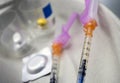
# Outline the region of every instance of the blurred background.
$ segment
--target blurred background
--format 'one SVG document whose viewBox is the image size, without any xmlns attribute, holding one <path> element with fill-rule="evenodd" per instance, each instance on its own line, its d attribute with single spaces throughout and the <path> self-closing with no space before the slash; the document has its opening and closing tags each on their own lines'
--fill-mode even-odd
<svg viewBox="0 0 120 83">
<path fill-rule="evenodd" d="M 105 5 L 114 13 L 120 18 L 120 0 L 99 0 Z"/>
<path fill-rule="evenodd" d="M 106 6 L 115 14 L 120 18 L 120 10 L 119 12 L 120 6 L 120 0 L 100 0 L 100 2 L 104 4 Z M 1 13 L 2 9 L 9 5 L 13 4 L 14 2 L 14 6 L 17 6 L 20 2 L 21 1 L 23 0 L 0 0 L 0 11 Z"/>
</svg>

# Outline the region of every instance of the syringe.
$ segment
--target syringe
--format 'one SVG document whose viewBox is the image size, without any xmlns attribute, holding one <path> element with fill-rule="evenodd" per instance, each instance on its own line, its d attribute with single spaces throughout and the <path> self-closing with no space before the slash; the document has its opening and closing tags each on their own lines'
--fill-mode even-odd
<svg viewBox="0 0 120 83">
<path fill-rule="evenodd" d="M 83 47 L 81 59 L 79 68 L 78 75 L 77 83 L 84 83 L 84 79 L 86 75 L 86 73 L 88 62 L 90 51 L 91 42 L 93 34 L 94 29 L 96 28 L 97 24 L 96 20 L 94 19 L 97 13 L 98 7 L 98 0 L 85 0 L 86 2 L 86 7 L 84 11 L 81 15 L 80 20 L 84 27 L 85 36 L 84 45 Z"/>
<path fill-rule="evenodd" d="M 53 63 L 51 72 L 50 83 L 58 83 L 58 77 L 59 71 L 59 67 L 60 61 L 59 63 L 61 55 L 61 54 L 64 48 L 68 42 L 69 38 L 70 40 L 70 35 L 68 34 L 69 30 L 74 22 L 78 15 L 79 14 L 73 13 L 69 20 L 67 24 L 63 26 L 62 31 L 62 33 L 57 37 L 53 43 L 52 48 L 53 53 L 52 51 L 53 57 Z"/>
<path fill-rule="evenodd" d="M 92 31 L 95 30 L 90 28 L 94 27 L 95 28 L 97 26 L 96 21 L 92 20 L 94 21 L 90 21 L 86 27 L 87 29 L 86 33 L 85 31 L 86 35 L 85 37 L 84 44 L 82 54 L 81 60 L 79 68 L 78 77 L 78 82 L 76 83 L 83 83 L 85 75 L 86 75 L 86 71 L 89 57 L 90 51 L 91 42 L 92 38 Z"/>
<path fill-rule="evenodd" d="M 58 81 L 59 67 L 59 62 L 60 64 L 59 60 L 60 62 L 60 57 L 63 49 L 62 48 L 62 44 L 58 43 L 59 44 L 55 43 L 54 43 L 52 47 L 53 51 L 53 59 L 52 68 L 51 72 L 50 83 L 57 83 Z"/>
</svg>

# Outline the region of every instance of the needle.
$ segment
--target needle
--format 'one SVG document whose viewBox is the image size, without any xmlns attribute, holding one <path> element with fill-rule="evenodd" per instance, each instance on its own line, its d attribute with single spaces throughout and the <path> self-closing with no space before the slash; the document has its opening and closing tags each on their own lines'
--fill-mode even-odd
<svg viewBox="0 0 120 83">
<path fill-rule="evenodd" d="M 74 22 L 78 15 L 79 14 L 73 13 L 69 20 L 68 19 L 68 23 L 67 24 L 63 26 L 62 31 L 62 32 L 55 40 L 52 46 L 52 49 L 53 53 L 52 51 L 53 57 L 53 63 L 51 72 L 50 83 L 58 83 L 58 77 L 59 71 L 59 67 L 60 61 L 59 63 L 61 55 L 61 54 L 64 49 L 64 48 L 68 42 L 69 38 L 70 40 L 70 35 L 68 34 L 69 30 Z"/>
<path fill-rule="evenodd" d="M 97 25 L 96 22 L 91 21 L 91 23 L 88 23 L 88 26 L 85 27 L 88 27 L 87 29 L 90 29 L 90 30 L 88 30 L 85 32 L 86 33 L 85 40 L 84 40 L 84 46 L 83 46 L 83 50 L 82 50 L 82 57 L 81 57 L 81 62 L 80 61 L 79 72 L 78 72 L 78 83 L 83 83 L 84 82 L 84 78 L 86 74 L 86 70 L 87 70 L 87 64 L 88 64 L 89 54 L 90 54 L 91 39 L 92 40 L 92 31 L 93 29 L 90 28 L 93 26 L 93 27 L 96 27 Z M 94 24 L 93 24 L 94 23 Z M 89 27 L 88 26 L 89 26 Z M 91 26 L 91 27 L 90 26 Z"/>
<path fill-rule="evenodd" d="M 88 61 L 90 53 L 91 42 L 92 40 L 93 32 L 97 25 L 97 23 L 95 17 L 97 15 L 98 5 L 99 0 L 85 0 L 85 3 L 86 7 L 84 11 L 80 16 L 80 20 L 83 25 L 85 34 L 84 44 L 82 52 L 81 59 L 79 67 L 78 76 L 77 83 L 84 83 L 85 78 L 86 74 L 87 67 L 88 65 Z"/>
</svg>

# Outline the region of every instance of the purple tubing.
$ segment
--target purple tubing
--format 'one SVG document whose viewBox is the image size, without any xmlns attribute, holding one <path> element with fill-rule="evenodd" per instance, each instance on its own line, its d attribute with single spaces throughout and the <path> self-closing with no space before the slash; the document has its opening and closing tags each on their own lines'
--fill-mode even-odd
<svg viewBox="0 0 120 83">
<path fill-rule="evenodd" d="M 92 19 L 95 19 L 96 15 L 97 15 L 98 7 L 99 0 L 85 0 L 85 5 L 86 5 L 85 9 L 81 15 L 80 16 L 80 20 L 83 25 L 84 25 Z"/>
<path fill-rule="evenodd" d="M 66 45 L 70 38 L 69 31 L 69 30 L 74 22 L 78 15 L 77 13 L 73 13 L 70 17 L 67 23 L 68 24 L 65 24 L 62 28 L 62 32 L 54 41 L 54 43 L 62 43 L 63 47 Z"/>
</svg>

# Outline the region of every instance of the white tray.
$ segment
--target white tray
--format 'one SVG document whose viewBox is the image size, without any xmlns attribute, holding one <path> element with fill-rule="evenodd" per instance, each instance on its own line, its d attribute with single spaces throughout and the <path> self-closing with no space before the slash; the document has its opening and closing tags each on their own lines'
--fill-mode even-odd
<svg viewBox="0 0 120 83">
<path fill-rule="evenodd" d="M 86 83 L 119 83 L 120 81 L 120 54 L 119 56 L 120 49 L 119 44 L 120 46 L 120 21 L 112 12 L 102 5 L 100 5 L 98 15 L 98 26 L 94 32 L 93 41 L 92 39 L 92 44 L 89 61 L 86 79 L 85 82 Z M 76 83 L 78 70 L 80 60 L 83 44 L 84 38 L 84 34 L 83 29 L 79 21 L 75 21 L 77 22 L 74 24 L 72 29 L 70 33 L 71 33 L 72 38 L 70 42 L 70 44 L 64 52 L 63 52 L 60 64 L 60 70 L 59 83 Z M 21 82 L 22 72 L 22 60 L 13 60 L 6 58 L 4 58 L 4 59 L 0 57 L 0 83 L 23 83 Z M 74 12 L 78 12 L 81 13 L 84 7 L 83 0 L 52 0 L 53 8 L 54 9 L 57 16 L 65 21 L 67 21 L 68 17 Z M 51 77 L 48 76 L 44 77 L 34 81 L 31 82 L 33 83 L 49 83 L 50 78 Z"/>
</svg>

